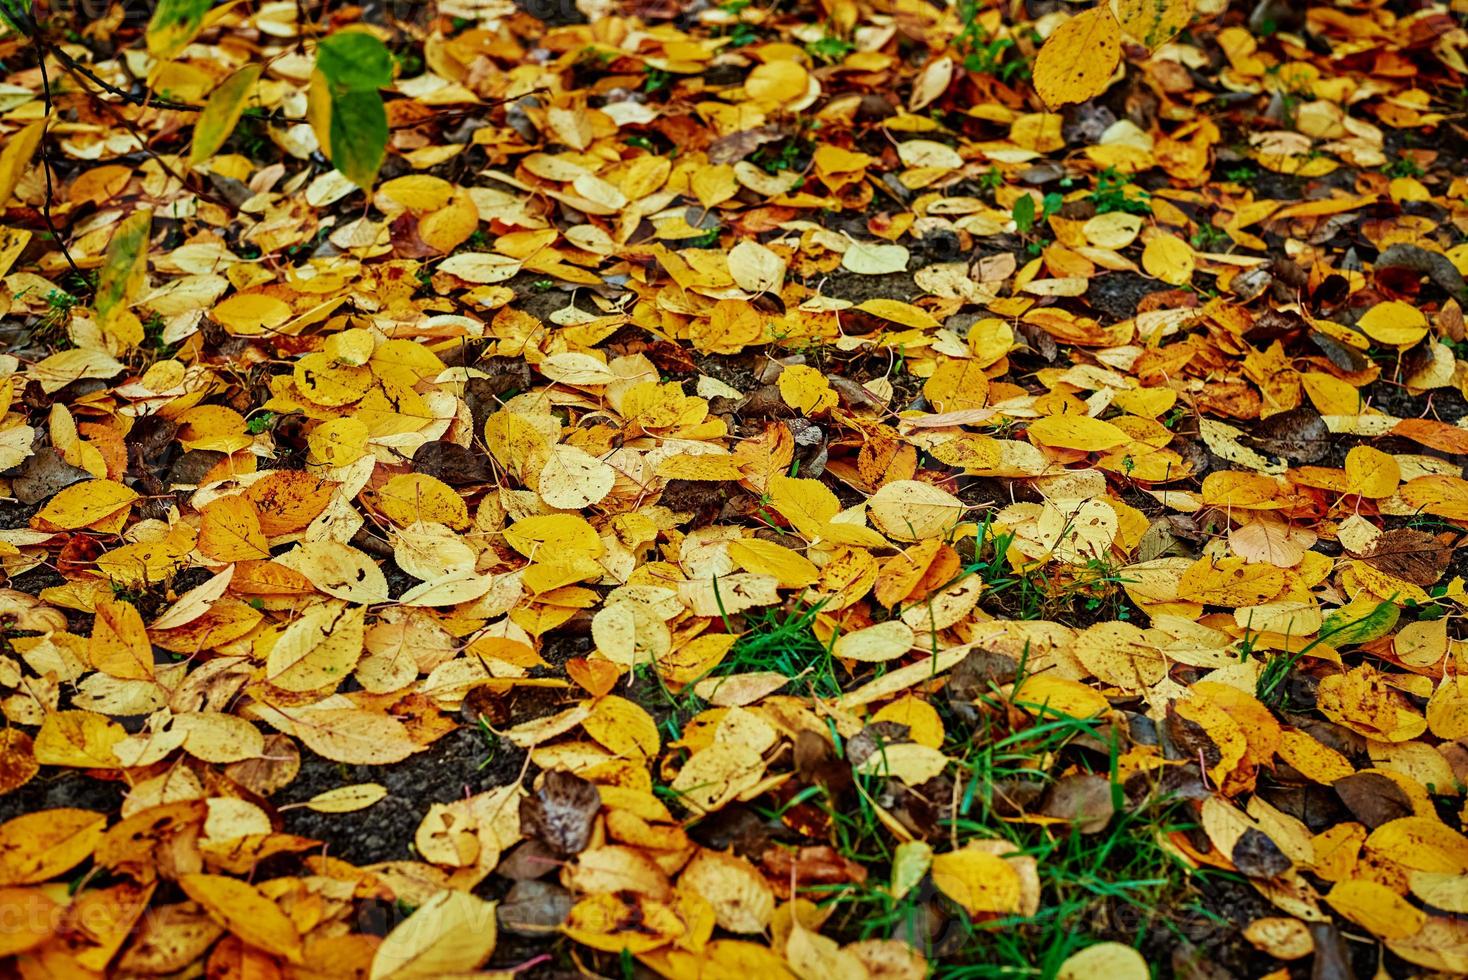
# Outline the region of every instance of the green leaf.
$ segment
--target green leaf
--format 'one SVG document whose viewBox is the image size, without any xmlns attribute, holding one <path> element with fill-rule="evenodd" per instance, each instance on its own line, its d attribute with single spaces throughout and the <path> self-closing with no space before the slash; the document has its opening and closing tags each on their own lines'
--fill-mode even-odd
<svg viewBox="0 0 1468 980">
<path fill-rule="evenodd" d="M 370 91 L 390 85 L 392 81 L 393 59 L 385 44 L 375 36 L 359 31 L 344 31 L 324 37 L 317 45 L 317 67 L 335 90 Z"/>
<path fill-rule="evenodd" d="M 364 189 L 370 188 L 385 158 L 389 131 L 386 110 L 377 91 L 359 91 L 333 92 L 330 100 L 329 157 L 336 168 L 356 185 Z"/>
<path fill-rule="evenodd" d="M 94 306 L 100 321 L 105 321 L 116 308 L 123 307 L 141 287 L 146 271 L 147 247 L 151 233 L 152 211 L 148 209 L 139 209 L 121 221 L 109 242 L 99 275 Z"/>
<path fill-rule="evenodd" d="M 236 127 L 246 107 L 246 103 L 262 73 L 262 65 L 248 65 L 227 78 L 210 96 L 196 123 L 189 159 L 190 165 L 195 165 L 212 156 L 223 144 Z"/>
<path fill-rule="evenodd" d="M 147 48 L 150 54 L 161 60 L 171 59 L 186 47 L 200 31 L 214 0 L 159 0 L 146 31 Z"/>
<path fill-rule="evenodd" d="M 1367 598 L 1359 597 L 1346 605 L 1336 610 L 1325 617 L 1318 635 L 1321 641 L 1335 647 L 1365 643 L 1387 635 L 1396 625 L 1400 616 L 1400 609 L 1393 601 L 1373 603 Z"/>
<path fill-rule="evenodd" d="M 1022 234 L 1028 234 L 1034 226 L 1036 215 L 1036 211 L 1034 198 L 1028 194 L 1024 194 L 1016 200 L 1012 210 L 1012 216 L 1018 230 Z"/>
</svg>

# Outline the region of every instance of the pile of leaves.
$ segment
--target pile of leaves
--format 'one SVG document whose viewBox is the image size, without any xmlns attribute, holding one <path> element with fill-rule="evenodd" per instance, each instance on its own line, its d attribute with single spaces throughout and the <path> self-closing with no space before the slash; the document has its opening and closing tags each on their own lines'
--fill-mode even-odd
<svg viewBox="0 0 1468 980">
<path fill-rule="evenodd" d="M 64 5 L 0 0 L 0 713 L 0 954 L 20 976 L 442 977 L 487 971 L 676 977 L 1185 976 L 1468 972 L 1468 638 L 1462 540 L 1468 528 L 1468 227 L 1463 4 L 846 0 L 687 5 L 658 0 L 579 0 L 575 7 L 464 0 L 394 7 L 166 0 L 143 22 L 122 2 L 87 20 Z"/>
</svg>

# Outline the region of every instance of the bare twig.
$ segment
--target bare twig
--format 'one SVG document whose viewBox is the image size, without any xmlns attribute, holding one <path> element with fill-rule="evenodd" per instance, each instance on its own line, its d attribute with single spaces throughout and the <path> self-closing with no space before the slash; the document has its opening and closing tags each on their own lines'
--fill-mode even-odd
<svg viewBox="0 0 1468 980">
<path fill-rule="evenodd" d="M 187 177 L 179 172 L 151 147 L 148 140 L 135 123 L 111 103 L 104 99 L 96 100 L 104 111 L 128 131 L 138 143 L 144 153 L 156 162 L 166 175 L 177 181 L 181 187 L 188 188 L 189 184 Z M 214 203 L 232 211 L 234 206 L 214 192 L 202 186 L 195 192 Z"/>
<path fill-rule="evenodd" d="M 43 93 L 46 117 L 42 124 L 41 153 L 41 162 L 46 184 L 46 190 L 42 208 L 43 219 L 54 242 L 78 279 L 85 284 L 86 278 L 74 259 L 56 225 L 51 211 L 54 192 L 49 144 L 50 140 L 49 125 L 54 113 L 54 109 L 45 50 L 38 33 L 32 33 L 31 39 L 39 62 L 43 85 Z"/>
<path fill-rule="evenodd" d="M 156 96 L 150 91 L 145 95 L 137 95 L 119 88 L 105 81 L 87 66 L 58 47 L 53 47 L 52 52 L 60 64 L 69 71 L 84 78 L 96 85 L 104 92 L 131 104 L 155 109 L 194 112 L 202 111 L 203 106 L 180 102 Z"/>
</svg>

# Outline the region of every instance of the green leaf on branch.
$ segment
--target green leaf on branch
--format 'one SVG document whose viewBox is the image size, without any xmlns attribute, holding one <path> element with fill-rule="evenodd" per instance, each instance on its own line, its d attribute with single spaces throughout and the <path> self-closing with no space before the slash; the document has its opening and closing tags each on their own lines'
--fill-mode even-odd
<svg viewBox="0 0 1468 980">
<path fill-rule="evenodd" d="M 365 189 L 370 187 L 384 161 L 389 133 L 387 115 L 381 99 L 375 92 L 350 91 L 333 96 L 330 133 L 333 164 L 355 184 Z"/>
<path fill-rule="evenodd" d="M 324 152 L 339 171 L 360 188 L 370 188 L 385 158 L 389 133 L 386 112 L 379 94 L 374 90 L 340 90 L 330 86 L 318 71 L 313 78 L 308 100 L 308 118 Z"/>
<path fill-rule="evenodd" d="M 146 274 L 147 260 L 147 248 L 151 232 L 153 212 L 148 209 L 139 209 L 121 221 L 109 242 L 99 276 L 95 299 L 95 308 L 99 321 L 105 324 L 114 310 L 125 310 L 129 302 L 140 291 Z"/>
<path fill-rule="evenodd" d="M 317 47 L 317 67 L 333 88 L 359 91 L 374 90 L 390 85 L 392 81 L 393 59 L 385 44 L 375 36 L 361 31 L 345 31 L 322 38 Z"/>
<path fill-rule="evenodd" d="M 338 170 L 363 189 L 370 188 L 385 158 L 389 133 L 386 112 L 378 89 L 392 83 L 393 58 L 381 40 L 370 34 L 358 31 L 346 31 L 323 38 L 317 45 L 317 70 L 313 74 L 308 103 L 308 117 L 323 150 Z"/>
<path fill-rule="evenodd" d="M 238 124 L 251 94 L 262 73 L 261 65 L 248 65 L 230 76 L 212 93 L 197 120 L 189 158 L 190 166 L 195 165 L 211 157 L 225 142 Z"/>
</svg>

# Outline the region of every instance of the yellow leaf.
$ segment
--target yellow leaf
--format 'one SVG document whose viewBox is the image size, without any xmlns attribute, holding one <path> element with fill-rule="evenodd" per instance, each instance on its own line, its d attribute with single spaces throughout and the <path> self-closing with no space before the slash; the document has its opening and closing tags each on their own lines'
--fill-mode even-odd
<svg viewBox="0 0 1468 980">
<path fill-rule="evenodd" d="M 1401 476 L 1399 464 L 1393 456 L 1365 445 L 1353 447 L 1346 455 L 1345 467 L 1348 483 L 1348 492 L 1372 499 L 1391 497 L 1397 490 Z"/>
<path fill-rule="evenodd" d="M 505 542 L 526 557 L 542 561 L 564 561 L 574 558 L 596 558 L 603 554 L 605 547 L 595 528 L 581 516 L 572 514 L 535 515 L 516 522 L 504 530 Z"/>
<path fill-rule="evenodd" d="M 336 687 L 355 667 L 363 649 L 364 606 L 348 606 L 340 602 L 327 602 L 308 608 L 279 635 L 267 658 L 266 677 L 274 686 L 289 691 L 303 692 Z"/>
<path fill-rule="evenodd" d="M 1090 243 L 1098 247 L 1119 250 L 1125 248 L 1135 240 L 1142 227 L 1142 218 L 1125 212 L 1117 211 L 1098 215 L 1086 221 L 1081 230 Z"/>
<path fill-rule="evenodd" d="M 82 809 L 56 808 L 24 814 L 0 825 L 0 885 L 22 885 L 46 881 L 68 871 L 92 854 L 106 827 L 106 815 Z"/>
<path fill-rule="evenodd" d="M 300 358 L 294 366 L 293 376 L 301 396 L 318 405 L 340 407 L 358 402 L 372 388 L 375 379 L 370 368 L 335 362 L 325 352 L 313 352 Z"/>
<path fill-rule="evenodd" d="M 944 725 L 937 711 L 927 702 L 917 697 L 909 695 L 888 704 L 872 715 L 872 722 L 890 721 L 907 726 L 910 738 L 916 743 L 935 749 L 941 748 L 944 738 Z"/>
<path fill-rule="evenodd" d="M 1417 308 L 1405 302 L 1394 300 L 1376 304 L 1357 321 L 1357 327 L 1368 336 L 1380 343 L 1401 348 L 1410 347 L 1424 338 L 1428 331 L 1428 323 L 1424 314 Z"/>
<path fill-rule="evenodd" d="M 40 383 L 42 390 L 49 394 L 56 392 L 73 382 L 84 379 L 108 379 L 124 370 L 124 366 L 105 350 L 98 347 L 84 347 L 60 351 L 31 366 L 28 374 Z"/>
<path fill-rule="evenodd" d="M 1022 884 L 1018 872 L 1003 858 L 972 848 L 959 849 L 932 857 L 931 872 L 934 885 L 974 917 L 986 917 L 1016 913 L 1020 911 Z"/>
<path fill-rule="evenodd" d="M 377 783 L 361 783 L 336 788 L 318 794 L 298 805 L 322 813 L 342 813 L 359 811 L 371 806 L 388 795 L 387 787 Z"/>
<path fill-rule="evenodd" d="M 734 854 L 701 849 L 683 871 L 678 883 L 679 891 L 691 891 L 700 895 L 712 905 L 717 923 L 723 929 L 736 933 L 756 933 L 764 931 L 769 925 L 774 913 L 775 901 L 773 890 L 765 878 L 751 862 Z"/>
<path fill-rule="evenodd" d="M 881 297 L 867 300 L 859 304 L 855 308 L 893 322 L 916 329 L 935 329 L 940 325 L 932 314 L 920 307 L 896 300 Z"/>
<path fill-rule="evenodd" d="M 6 275 L 32 239 L 32 234 L 29 230 L 6 228 L 0 227 L 0 277 Z"/>
<path fill-rule="evenodd" d="M 1254 605 L 1275 597 L 1283 590 L 1286 581 L 1284 571 L 1273 565 L 1248 563 L 1237 557 L 1214 559 L 1204 556 L 1184 571 L 1177 584 L 1177 596 L 1213 605 L 1230 606 Z"/>
<path fill-rule="evenodd" d="M 281 908 L 248 883 L 228 876 L 195 873 L 181 875 L 177 881 L 188 897 L 202 906 L 211 918 L 245 943 L 294 963 L 302 962 L 301 936 L 296 926 Z"/>
<path fill-rule="evenodd" d="M 769 492 L 771 504 L 778 513 L 785 518 L 796 531 L 809 540 L 820 537 L 826 525 L 840 510 L 840 503 L 832 492 L 818 480 L 775 475 L 769 480 Z"/>
<path fill-rule="evenodd" d="M 387 582 L 382 569 L 364 553 L 333 539 L 308 542 L 277 559 L 277 563 L 302 574 L 318 589 L 326 594 L 349 602 L 365 604 L 386 601 L 389 597 Z"/>
<path fill-rule="evenodd" d="M 740 288 L 752 293 L 777 291 L 783 283 L 787 267 L 785 260 L 769 248 L 750 239 L 744 239 L 734 245 L 728 256 L 730 274 Z"/>
<path fill-rule="evenodd" d="M 256 64 L 248 64 L 225 79 L 209 97 L 197 118 L 189 158 L 189 166 L 195 166 L 213 156 L 234 130 L 245 110 L 247 102 L 262 74 L 263 66 Z"/>
<path fill-rule="evenodd" d="M 1194 0 L 1110 0 L 1110 8 L 1123 32 L 1149 48 L 1154 50 L 1184 29 L 1192 18 Z"/>
<path fill-rule="evenodd" d="M 255 505 L 246 497 L 237 494 L 212 500 L 201 509 L 201 523 L 197 546 L 202 554 L 221 562 L 268 559 L 270 555 L 267 539 L 261 527 L 260 515 Z"/>
<path fill-rule="evenodd" d="M 0 152 L 0 209 L 7 204 L 16 186 L 25 172 L 43 137 L 46 124 L 44 120 L 32 123 L 8 138 L 4 147 Z"/>
<path fill-rule="evenodd" d="M 781 396 L 787 405 L 806 415 L 816 415 L 835 407 L 839 399 L 822 373 L 813 368 L 803 365 L 793 365 L 785 369 L 780 375 L 778 384 Z"/>
<path fill-rule="evenodd" d="M 656 756 L 660 743 L 656 724 L 648 713 L 638 705 L 624 698 L 608 695 L 597 700 L 582 725 L 588 735 L 607 749 L 622 758 L 641 762 Z"/>
<path fill-rule="evenodd" d="M 391 521 L 402 528 L 418 522 L 439 523 L 456 530 L 466 530 L 471 523 L 466 505 L 460 495 L 451 487 L 442 481 L 424 474 L 401 474 L 394 477 L 372 495 L 376 508 Z"/>
<path fill-rule="evenodd" d="M 262 531 L 268 538 L 302 530 L 325 509 L 331 498 L 336 484 L 317 475 L 296 470 L 277 470 L 254 483 L 245 491 L 244 496 L 256 507 Z"/>
<path fill-rule="evenodd" d="M 896 480 L 883 485 L 868 501 L 867 510 L 872 522 L 883 534 L 900 541 L 918 541 L 933 537 L 945 537 L 958 523 L 966 507 L 960 499 L 945 490 L 916 480 Z"/>
<path fill-rule="evenodd" d="M 1191 282 L 1196 267 L 1196 256 L 1191 246 L 1179 237 L 1167 233 L 1152 238 L 1145 246 L 1142 260 L 1144 269 L 1152 276 L 1175 286 L 1184 286 Z"/>
<path fill-rule="evenodd" d="M 268 332 L 283 325 L 292 315 L 292 308 L 281 299 L 271 295 L 260 293 L 238 293 L 215 305 L 210 316 L 233 334 L 241 336 L 252 336 Z"/>
<path fill-rule="evenodd" d="M 96 615 L 88 651 L 93 666 L 111 676 L 123 679 L 151 679 L 154 675 L 154 660 L 152 648 L 141 615 L 134 605 L 104 596 L 96 602 Z"/>
<path fill-rule="evenodd" d="M 819 577 L 819 569 L 810 560 L 788 547 L 758 538 L 745 538 L 728 543 L 729 556 L 745 571 L 776 577 L 782 587 L 801 588 L 814 583 Z"/>
<path fill-rule="evenodd" d="M 776 105 L 793 101 L 806 93 L 810 75 L 799 62 L 792 60 L 777 60 L 756 66 L 745 81 L 745 94 L 754 101 Z"/>
<path fill-rule="evenodd" d="M 463 891 L 445 889 L 436 893 L 385 937 L 373 957 L 370 975 L 371 980 L 407 980 L 411 978 L 430 978 L 473 973 L 490 957 L 496 944 L 497 932 L 495 911 L 496 905 Z"/>
<path fill-rule="evenodd" d="M 1107 6 L 1100 6 L 1080 13 L 1063 24 L 1047 39 L 1036 59 L 1034 70 L 1035 89 L 1047 105 L 1053 108 L 1064 104 L 1085 102 L 1104 91 L 1108 87 L 1121 57 L 1121 39 L 1119 25 Z"/>
<path fill-rule="evenodd" d="M 1068 957 L 1060 966 L 1056 980 L 1146 980 L 1152 975 L 1145 960 L 1137 950 L 1117 942 L 1104 942 L 1087 947 Z"/>
<path fill-rule="evenodd" d="M 1131 441 L 1131 436 L 1116 425 L 1084 415 L 1065 414 L 1042 417 L 1031 422 L 1028 428 L 1028 434 L 1032 442 L 1067 449 L 1093 451 L 1103 451 L 1115 448 Z"/>
<path fill-rule="evenodd" d="M 1024 679 L 1013 691 L 1012 698 L 1017 705 L 1029 712 L 1038 714 L 1048 712 L 1076 718 L 1085 718 L 1097 715 L 1109 709 L 1109 703 L 1102 694 L 1086 684 L 1049 674 L 1032 674 Z"/>
<path fill-rule="evenodd" d="M 137 493 L 124 485 L 110 480 L 94 480 L 72 485 L 57 493 L 36 515 L 36 520 L 43 525 L 58 529 L 71 530 L 92 525 L 128 508 L 138 497 Z"/>
<path fill-rule="evenodd" d="M 979 361 L 971 358 L 950 358 L 942 360 L 923 386 L 924 394 L 938 412 L 950 412 L 984 407 L 988 399 L 989 382 Z"/>
<path fill-rule="evenodd" d="M 624 950 L 635 955 L 649 952 L 672 942 L 685 932 L 684 923 L 668 905 L 630 892 L 593 894 L 574 905 L 561 930 L 576 942 L 594 949 L 616 953 Z M 631 930 L 626 928 L 627 922 L 637 922 L 637 929 Z"/>
<path fill-rule="evenodd" d="M 457 189 L 452 200 L 445 206 L 421 217 L 418 230 L 420 239 L 426 244 L 442 253 L 449 253 L 473 235 L 479 225 L 479 212 L 471 196 L 464 189 Z"/>
<path fill-rule="evenodd" d="M 541 498 L 548 506 L 566 510 L 578 510 L 600 502 L 609 494 L 615 485 L 616 471 L 606 462 L 575 446 L 561 444 L 552 447 L 549 457 L 539 473 L 539 491 Z"/>
<path fill-rule="evenodd" d="M 42 764 L 86 768 L 116 768 L 119 764 L 112 748 L 127 735 L 126 731 L 119 725 L 96 713 L 80 710 L 66 711 L 55 711 L 47 714 L 35 738 L 34 749 L 36 761 Z"/>
<path fill-rule="evenodd" d="M 218 764 L 226 764 L 256 758 L 263 754 L 265 743 L 260 731 L 249 721 L 238 716 L 215 711 L 195 711 L 175 715 L 173 729 L 183 735 L 183 747 L 186 752 L 203 761 Z"/>
<path fill-rule="evenodd" d="M 1426 920 L 1425 914 L 1411 905 L 1398 894 L 1380 883 L 1365 879 L 1353 879 L 1337 883 L 1326 896 L 1326 901 L 1339 914 L 1379 937 L 1387 939 L 1399 939 L 1414 935 L 1421 930 Z"/>
<path fill-rule="evenodd" d="M 405 209 L 426 212 L 435 211 L 447 206 L 454 197 L 455 189 L 453 184 L 443 178 L 425 174 L 411 174 L 383 182 L 376 190 L 373 196 L 377 206 L 385 212 L 396 215 Z"/>
</svg>

